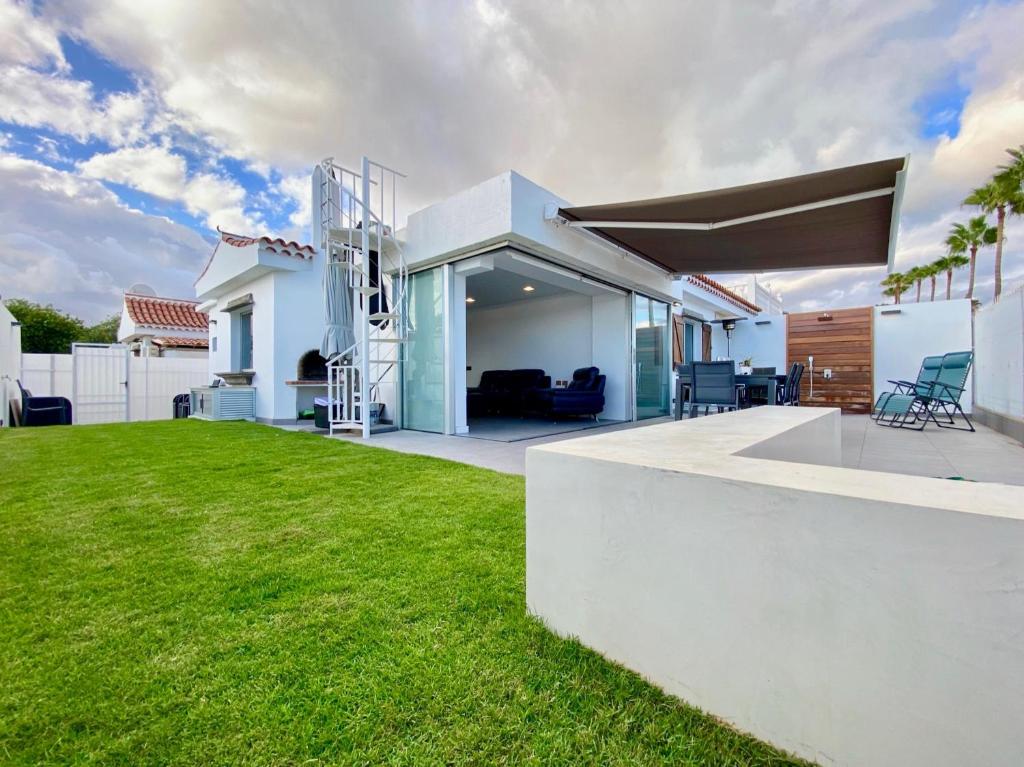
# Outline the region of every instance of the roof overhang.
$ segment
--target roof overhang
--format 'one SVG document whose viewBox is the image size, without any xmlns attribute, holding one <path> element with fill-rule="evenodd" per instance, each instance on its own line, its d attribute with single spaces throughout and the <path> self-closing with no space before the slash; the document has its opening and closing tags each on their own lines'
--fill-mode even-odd
<svg viewBox="0 0 1024 767">
<path fill-rule="evenodd" d="M 678 196 L 602 205 L 559 208 L 558 215 L 567 226 L 586 230 L 676 274 L 717 273 L 860 266 L 892 266 L 909 156 L 903 157 L 742 186 Z"/>
</svg>

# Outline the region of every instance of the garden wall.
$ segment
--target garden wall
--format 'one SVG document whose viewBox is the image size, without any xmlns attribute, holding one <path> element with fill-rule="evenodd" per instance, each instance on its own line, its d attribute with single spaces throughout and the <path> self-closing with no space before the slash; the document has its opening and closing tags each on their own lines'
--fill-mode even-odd
<svg viewBox="0 0 1024 767">
<path fill-rule="evenodd" d="M 527 608 L 557 634 L 571 636 L 686 701 L 754 735 L 824 765 L 991 766 L 1024 764 L 1019 712 L 1024 693 L 1024 600 L 1021 595 L 1024 566 L 1024 487 L 962 482 L 839 468 L 839 413 L 834 408 L 762 408 L 563 441 L 527 449 Z"/>
<path fill-rule="evenodd" d="M 1024 442 L 1024 283 L 1015 289 L 1003 294 L 999 300 L 980 308 L 975 315 L 975 343 L 976 353 L 975 376 L 975 410 L 978 420 Z"/>
</svg>

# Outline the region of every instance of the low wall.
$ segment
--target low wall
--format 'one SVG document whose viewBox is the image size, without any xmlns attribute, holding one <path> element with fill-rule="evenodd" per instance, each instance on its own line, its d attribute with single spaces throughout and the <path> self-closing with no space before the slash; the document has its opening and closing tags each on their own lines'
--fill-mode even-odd
<svg viewBox="0 0 1024 767">
<path fill-rule="evenodd" d="M 802 756 L 829 765 L 1020 765 L 1024 760 L 1018 713 L 1024 694 L 1024 586 L 1024 488 L 914 477 L 784 461 L 795 456 L 833 464 L 839 462 L 839 413 L 833 409 L 761 408 L 753 410 L 569 440 L 527 449 L 527 607 L 554 631 L 579 640 L 679 697 L 742 729 Z"/>
</svg>

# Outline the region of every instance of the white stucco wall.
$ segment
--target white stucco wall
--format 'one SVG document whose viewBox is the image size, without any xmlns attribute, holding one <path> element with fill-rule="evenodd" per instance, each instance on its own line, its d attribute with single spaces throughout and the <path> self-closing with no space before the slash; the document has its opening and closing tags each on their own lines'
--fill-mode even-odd
<svg viewBox="0 0 1024 767">
<path fill-rule="evenodd" d="M 840 452 L 840 416 L 835 409 L 769 407 L 570 440 L 527 449 L 527 608 L 558 634 L 573 637 L 683 699 L 744 730 L 823 765 L 902 765 L 907 767 L 1014 766 L 1024 763 L 1019 711 L 1024 695 L 1024 603 L 1019 592 L 1024 563 L 1024 488 L 877 473 L 836 467 Z"/>
<path fill-rule="evenodd" d="M 784 315 L 759 315 L 738 323 L 728 346 L 731 350 L 731 358 L 739 362 L 750 357 L 753 366 L 760 367 L 774 366 L 778 373 L 785 373 L 787 364 L 786 340 L 787 320 Z M 727 346 L 725 333 L 720 325 L 714 325 L 712 331 L 712 359 L 726 355 Z"/>
<path fill-rule="evenodd" d="M 984 409 L 1017 420 L 1024 419 L 1024 286 L 1016 290 L 1002 295 L 998 301 L 985 305 L 978 310 L 975 317 L 975 339 L 976 349 L 975 372 L 975 402 Z"/>
<path fill-rule="evenodd" d="M 671 297 L 672 281 L 666 272 L 568 227 L 558 226 L 544 218 L 545 206 L 550 203 L 566 206 L 568 202 L 512 171 L 508 171 L 409 216 L 407 227 L 400 233 L 407 262 L 412 270 L 454 259 L 505 242 L 514 243 L 557 264 L 608 282 L 616 286 L 634 289 L 664 300 Z"/>
<path fill-rule="evenodd" d="M 875 395 L 893 389 L 888 380 L 915 380 L 923 357 L 973 349 L 971 302 L 965 299 L 956 300 L 878 306 L 874 307 L 874 330 L 873 371 Z M 968 378 L 966 390 L 960 404 L 970 413 L 973 394 L 972 376 Z"/>
</svg>

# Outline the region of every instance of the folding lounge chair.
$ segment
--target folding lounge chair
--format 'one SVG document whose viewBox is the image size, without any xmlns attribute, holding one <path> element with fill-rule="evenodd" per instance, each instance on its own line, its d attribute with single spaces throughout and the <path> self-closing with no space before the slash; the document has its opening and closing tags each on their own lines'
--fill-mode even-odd
<svg viewBox="0 0 1024 767">
<path fill-rule="evenodd" d="M 928 386 L 936 377 L 940 368 L 943 357 L 942 355 L 933 355 L 923 359 L 916 381 L 912 382 L 904 380 L 887 380 L 894 387 L 892 391 L 880 394 L 873 410 L 873 416 L 876 421 L 881 417 L 885 401 L 894 394 L 919 394 L 926 395 L 928 391 Z"/>
<path fill-rule="evenodd" d="M 922 430 L 929 420 L 939 427 L 974 432 L 975 428 L 960 404 L 973 359 L 973 352 L 967 351 L 949 353 L 943 356 L 940 368 L 934 380 L 927 385 L 927 392 L 893 393 L 882 404 L 878 422 L 891 427 Z M 956 414 L 961 415 L 967 424 L 966 428 L 954 425 Z"/>
</svg>

